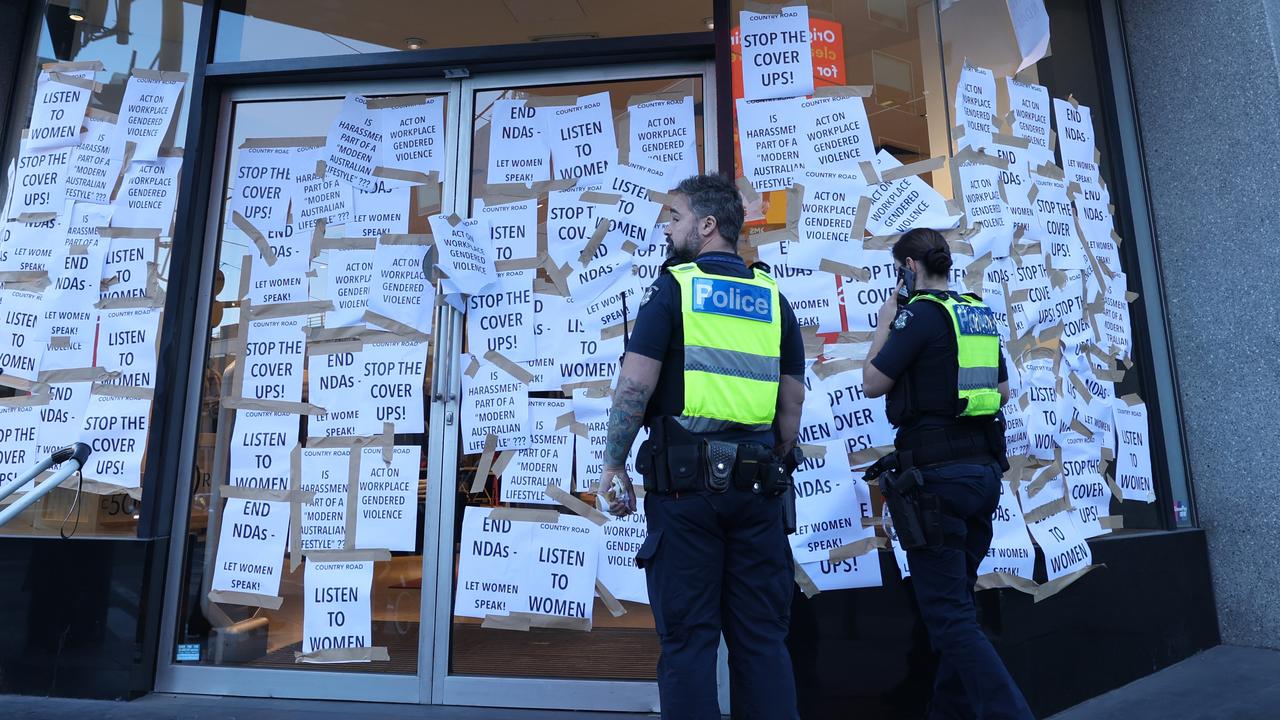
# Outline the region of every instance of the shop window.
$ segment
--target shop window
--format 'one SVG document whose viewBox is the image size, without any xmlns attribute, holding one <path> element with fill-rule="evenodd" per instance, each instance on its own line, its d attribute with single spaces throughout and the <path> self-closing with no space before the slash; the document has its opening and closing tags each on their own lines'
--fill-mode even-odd
<svg viewBox="0 0 1280 720">
<path fill-rule="evenodd" d="M 178 0 L 54 0 L 41 11 L 21 70 L 5 157 L 9 171 L 0 259 L 5 306 L 38 316 L 18 343 L 10 332 L 0 342 L 7 370 L 0 382 L 16 398 L 3 400 L 10 427 L 22 431 L 7 440 L 0 476 L 11 479 L 51 451 L 77 439 L 97 444 L 84 473 L 83 498 L 76 504 L 78 481 L 72 478 L 0 529 L 5 534 L 134 535 L 136 528 L 146 454 L 149 396 L 155 387 L 155 361 L 171 244 L 193 240 L 173 227 L 190 95 L 186 81 L 193 72 L 201 3 Z M 133 419 L 109 429 L 112 416 Z M 87 422 L 100 429 L 81 432 Z M 109 404 L 95 396 L 113 396 Z"/>
<path fill-rule="evenodd" d="M 362 4 L 351 2 L 317 3 L 300 0 L 233 0 L 221 3 L 214 59 L 221 62 L 375 53 L 408 50 L 438 49 L 701 32 L 710 31 L 713 13 L 711 0 L 663 0 L 643 3 L 608 0 L 483 0 L 460 3 L 431 3 L 401 2 Z"/>
</svg>

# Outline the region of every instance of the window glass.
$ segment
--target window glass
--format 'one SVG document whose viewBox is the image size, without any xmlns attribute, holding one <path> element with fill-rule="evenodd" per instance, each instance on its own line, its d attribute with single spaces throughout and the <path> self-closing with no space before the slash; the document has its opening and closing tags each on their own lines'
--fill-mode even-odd
<svg viewBox="0 0 1280 720">
<path fill-rule="evenodd" d="M 80 438 L 95 448 L 85 469 L 84 498 L 75 503 L 77 482 L 71 479 L 4 526 L 0 532 L 48 535 L 64 530 L 82 535 L 132 535 L 136 531 L 150 402 L 145 396 L 155 385 L 155 360 L 171 243 L 193 240 L 173 228 L 189 103 L 186 81 L 193 70 L 201 3 L 176 0 L 137 0 L 130 2 L 53 0 L 38 19 L 35 56 L 22 66 L 12 127 L 26 130 L 12 133 L 6 155 L 6 207 L 0 251 L 6 307 L 36 315 L 18 348 L 11 332 L 0 343 L 8 372 L 0 381 L 9 391 L 37 396 L 35 407 L 6 409 L 15 423 L 35 430 L 16 438 L 0 475 L 9 480 L 55 448 Z M 12 294 L 30 281 L 51 283 L 39 295 Z M 21 370 L 28 357 L 37 385 Z M 112 393 L 111 386 L 123 387 L 109 403 L 98 396 Z M 50 72 L 72 80 L 39 81 Z M 111 416 L 126 417 L 125 424 L 110 428 Z M 101 380 L 105 388 L 91 389 L 93 380 Z M 80 433 L 86 423 L 96 429 Z"/>
<path fill-rule="evenodd" d="M 218 62 L 372 53 L 405 50 L 432 49 L 699 32 L 710 30 L 712 7 L 710 0 L 687 2 L 676 0 L 642 3 L 611 0 L 481 0 L 463 3 L 315 3 L 302 0 L 236 0 L 221 3 L 215 57 Z"/>
</svg>

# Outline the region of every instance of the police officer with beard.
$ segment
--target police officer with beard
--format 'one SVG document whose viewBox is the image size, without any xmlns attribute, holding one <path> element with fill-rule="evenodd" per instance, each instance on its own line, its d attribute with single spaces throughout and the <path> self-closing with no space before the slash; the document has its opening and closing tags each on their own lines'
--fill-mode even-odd
<svg viewBox="0 0 1280 720">
<path fill-rule="evenodd" d="M 666 230 L 671 258 L 644 297 L 626 348 L 612 404 L 600 489 L 613 515 L 621 517 L 635 510 L 636 494 L 623 466 L 642 423 L 651 433 L 638 450 L 636 466 L 644 481 L 648 535 L 635 560 L 646 572 L 649 596 L 662 651 L 657 673 L 663 719 L 720 719 L 716 687 L 716 657 L 722 632 L 728 648 L 733 719 L 790 720 L 797 717 L 795 686 L 786 640 L 793 589 L 792 558 L 784 524 L 804 392 L 804 348 L 794 314 L 764 266 L 748 267 L 735 250 L 744 217 L 741 196 L 729 178 L 701 174 L 682 181 L 672 195 L 672 219 Z"/>
</svg>

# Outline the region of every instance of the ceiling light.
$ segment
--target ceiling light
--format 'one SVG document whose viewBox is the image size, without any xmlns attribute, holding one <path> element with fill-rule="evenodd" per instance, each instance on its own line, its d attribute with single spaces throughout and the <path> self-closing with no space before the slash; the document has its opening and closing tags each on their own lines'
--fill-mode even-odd
<svg viewBox="0 0 1280 720">
<path fill-rule="evenodd" d="M 425 46 L 425 39 L 415 36 L 406 38 L 404 42 L 407 49 L 412 50 L 419 50 Z"/>
<path fill-rule="evenodd" d="M 83 0 L 70 0 L 68 6 L 68 15 L 69 19 L 75 22 L 79 22 L 84 21 Z"/>
<path fill-rule="evenodd" d="M 702 20 L 707 30 L 714 30 L 714 17 L 707 17 Z"/>
</svg>

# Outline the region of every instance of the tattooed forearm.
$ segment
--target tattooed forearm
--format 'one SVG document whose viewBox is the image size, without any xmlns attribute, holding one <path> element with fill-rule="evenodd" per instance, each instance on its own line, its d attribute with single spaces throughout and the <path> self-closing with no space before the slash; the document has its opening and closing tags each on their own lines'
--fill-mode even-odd
<svg viewBox="0 0 1280 720">
<path fill-rule="evenodd" d="M 653 390 L 652 386 L 643 384 L 624 376 L 620 378 L 614 395 L 609 417 L 607 439 L 604 461 L 607 466 L 620 467 L 624 464 L 642 423 L 647 402 Z"/>
</svg>

